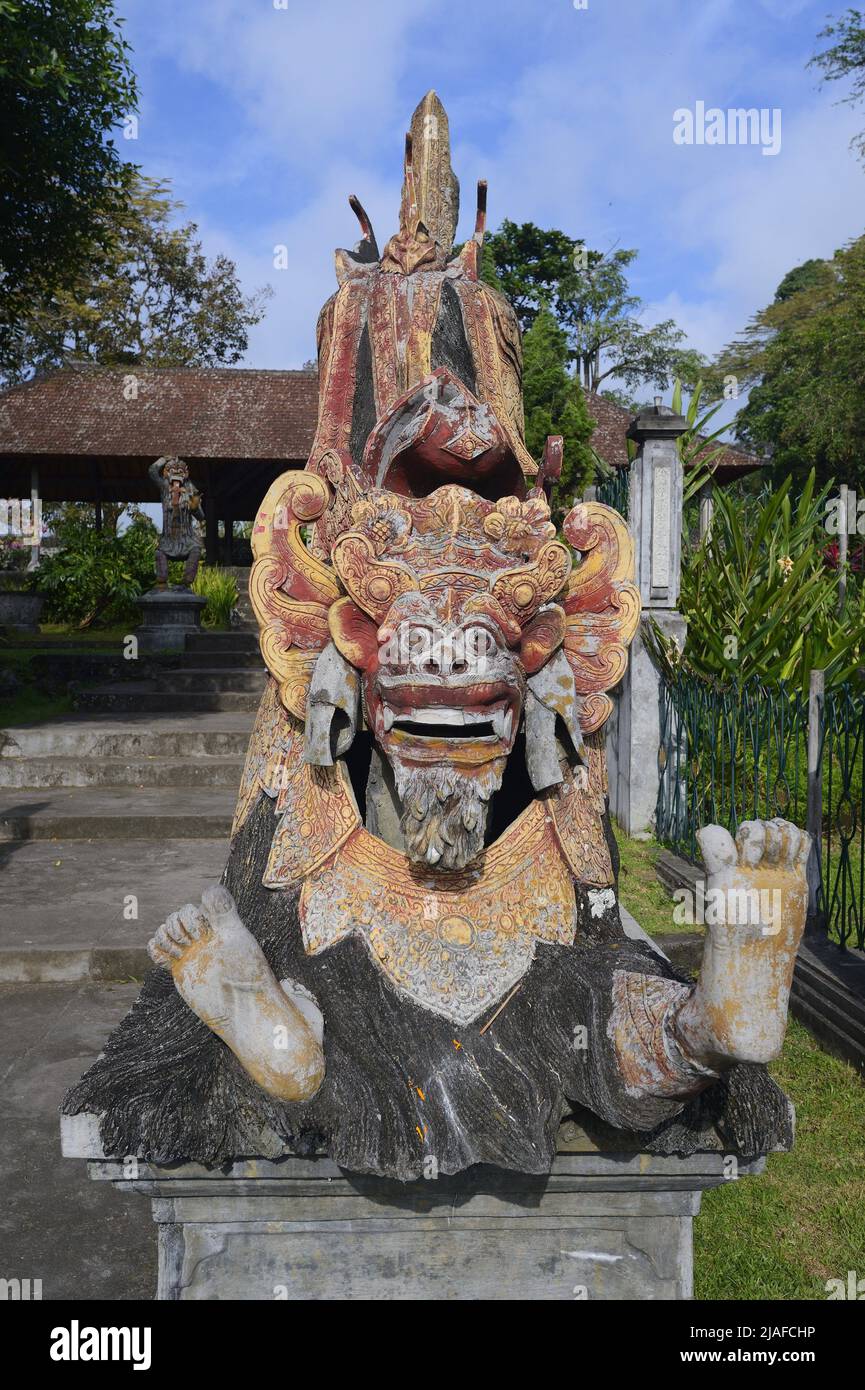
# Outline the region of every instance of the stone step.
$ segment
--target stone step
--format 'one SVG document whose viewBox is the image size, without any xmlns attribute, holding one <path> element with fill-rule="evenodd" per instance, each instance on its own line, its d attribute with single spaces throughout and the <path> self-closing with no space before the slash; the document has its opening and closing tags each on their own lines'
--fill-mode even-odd
<svg viewBox="0 0 865 1390">
<path fill-rule="evenodd" d="M 142 848 L 140 841 L 111 840 L 100 842 L 70 840 L 21 843 L 5 852 L 2 871 L 5 895 L 17 904 L 15 912 L 5 914 L 0 939 L 0 983 L 87 980 L 115 980 L 140 978 L 152 965 L 146 953 L 147 942 L 167 915 L 189 901 L 198 902 L 205 886 L 220 879 L 229 852 L 223 840 L 174 839 Z M 40 884 L 41 892 L 33 892 L 33 884 Z"/>
<path fill-rule="evenodd" d="M 237 652 L 253 652 L 257 654 L 259 649 L 257 629 L 248 631 L 241 627 L 225 632 L 204 631 L 188 634 L 186 638 L 185 653 L 200 652 L 224 653 Z"/>
<path fill-rule="evenodd" d="M 827 1010 L 838 1010 L 849 1023 L 849 1031 L 859 1033 L 865 1045 L 865 998 L 857 997 L 840 981 L 812 962 L 803 950 L 797 959 L 794 978 L 794 988 L 809 992 L 824 999 Z"/>
<path fill-rule="evenodd" d="M 264 688 L 266 676 L 264 668 L 226 669 L 212 667 L 172 671 L 159 675 L 155 681 L 155 688 L 158 692 L 175 693 L 202 693 L 257 692 L 260 696 Z"/>
<path fill-rule="evenodd" d="M 807 978 L 797 969 L 792 990 L 792 997 L 806 1007 L 814 1014 L 818 1014 L 827 1024 L 854 1041 L 865 1063 L 865 1022 L 859 1013 L 847 1007 L 847 1001 L 829 992 L 822 984 Z"/>
<path fill-rule="evenodd" d="M 157 691 L 152 683 L 140 683 L 133 687 L 131 682 L 123 685 L 111 685 L 95 687 L 77 694 L 74 701 L 76 709 L 83 711 L 161 715 L 190 712 L 208 713 L 219 712 L 255 712 L 260 702 L 261 691 L 233 691 L 211 692 L 197 690 L 175 691 Z"/>
<path fill-rule="evenodd" d="M 678 890 L 684 888 L 696 893 L 698 883 L 705 883 L 705 871 L 701 866 L 697 866 L 671 851 L 664 848 L 658 855 L 655 865 L 655 871 L 657 879 L 671 896 Z"/>
<path fill-rule="evenodd" d="M 851 1064 L 865 1078 L 865 1048 L 860 1037 L 854 1036 L 848 1026 L 841 1026 L 838 1016 L 827 1011 L 821 998 L 795 987 L 790 995 L 790 1011 L 818 1040 L 827 1051 Z"/>
<path fill-rule="evenodd" d="M 45 758 L 0 758 L 0 787 L 42 789 L 84 787 L 126 787 L 132 789 L 143 787 L 213 787 L 238 789 L 243 764 L 243 757 L 223 758 L 202 755 L 194 758 L 158 757 L 136 760 L 125 757 L 65 757 L 53 755 Z"/>
<path fill-rule="evenodd" d="M 143 715 L 130 715 L 122 721 L 105 714 L 74 715 L 41 724 L 17 726 L 0 731 L 0 760 L 23 758 L 171 758 L 188 759 L 202 756 L 227 759 L 244 757 L 253 723 L 252 717 L 243 712 L 233 713 L 209 713 L 155 717 Z"/>
<path fill-rule="evenodd" d="M 267 673 L 263 660 L 256 651 L 243 649 L 234 651 L 186 651 L 181 654 L 178 669 L 183 671 L 214 670 L 229 672 L 244 671 L 257 674 L 263 677 Z"/>
<path fill-rule="evenodd" d="M 0 843 L 39 840 L 115 840 L 168 841 L 176 839 L 227 839 L 237 797 L 233 788 L 85 788 L 7 791 L 0 799 Z"/>
</svg>

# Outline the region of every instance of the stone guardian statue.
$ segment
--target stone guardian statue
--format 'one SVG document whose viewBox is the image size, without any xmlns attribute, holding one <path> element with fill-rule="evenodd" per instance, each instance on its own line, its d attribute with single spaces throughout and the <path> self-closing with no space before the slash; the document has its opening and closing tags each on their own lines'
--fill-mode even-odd
<svg viewBox="0 0 865 1390">
<path fill-rule="evenodd" d="M 156 553 L 157 588 L 164 589 L 168 586 L 169 562 L 175 560 L 185 560 L 182 582 L 183 587 L 190 588 L 197 576 L 202 546 L 201 529 L 197 518 L 200 513 L 202 494 L 190 480 L 188 465 L 182 460 L 173 456 L 161 458 L 149 466 L 149 475 L 160 492 L 163 511 L 163 525 Z"/>
<path fill-rule="evenodd" d="M 366 213 L 353 199 L 363 236 L 356 250 L 336 252 L 338 289 L 319 315 L 320 423 L 305 472 L 287 471 L 263 498 L 253 533 L 252 598 L 269 679 L 249 748 L 223 881 L 159 925 L 149 946 L 155 964 L 137 1004 L 64 1104 L 66 1114 L 97 1116 L 103 1153 L 228 1166 L 241 1158 L 323 1154 L 346 1171 L 406 1182 L 422 1177 L 428 1160 L 445 1176 L 482 1164 L 526 1174 L 549 1174 L 564 1117 L 627 1135 L 648 1155 L 689 1155 L 700 1149 L 758 1155 L 792 1144 L 791 1107 L 764 1067 L 781 1049 L 794 962 L 805 919 L 808 837 L 786 822 L 743 824 L 736 839 L 711 826 L 701 838 L 710 887 L 718 894 L 699 983 L 680 975 L 663 955 L 623 930 L 617 897 L 618 855 L 608 811 L 604 727 L 640 616 L 632 538 L 618 512 L 594 502 L 574 506 L 557 532 L 546 495 L 562 450 L 552 439 L 539 466 L 525 448 L 520 331 L 511 305 L 479 276 L 487 189 L 480 185 L 475 236 L 454 254 L 458 191 L 450 166 L 446 114 L 432 93 L 417 111 L 407 143 L 400 229 L 380 254 Z M 198 500 L 175 459 L 157 468 L 167 516 L 161 557 L 193 553 L 186 524 Z"/>
</svg>

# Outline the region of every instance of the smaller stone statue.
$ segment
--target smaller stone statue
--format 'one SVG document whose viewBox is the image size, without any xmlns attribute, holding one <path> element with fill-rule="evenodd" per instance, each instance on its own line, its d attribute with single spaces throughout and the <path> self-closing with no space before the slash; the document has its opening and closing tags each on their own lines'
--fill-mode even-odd
<svg viewBox="0 0 865 1390">
<path fill-rule="evenodd" d="M 149 475 L 160 491 L 163 510 L 163 526 L 156 553 L 157 588 L 163 589 L 168 586 L 169 560 L 183 559 L 185 563 L 182 581 L 184 587 L 191 587 L 197 575 L 202 545 L 201 530 L 195 514 L 200 511 L 201 493 L 190 480 L 188 465 L 182 460 L 173 456 L 159 459 L 150 466 Z"/>
</svg>

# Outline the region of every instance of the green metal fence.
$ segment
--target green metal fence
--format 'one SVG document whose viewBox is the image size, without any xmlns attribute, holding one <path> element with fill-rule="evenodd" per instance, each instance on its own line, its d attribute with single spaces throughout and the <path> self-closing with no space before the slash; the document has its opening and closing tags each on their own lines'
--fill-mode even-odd
<svg viewBox="0 0 865 1390">
<path fill-rule="evenodd" d="M 818 847 L 812 865 L 812 920 L 840 944 L 865 949 L 865 817 L 863 813 L 863 774 L 865 770 L 865 696 L 861 688 L 846 685 L 832 689 L 818 701 L 782 684 L 768 686 L 757 682 L 722 687 L 685 675 L 661 683 L 661 731 L 656 829 L 658 839 L 695 863 L 700 857 L 695 834 L 703 824 L 722 824 L 734 834 L 742 820 L 781 816 L 810 830 Z M 814 732 L 809 761 L 809 726 Z"/>
<path fill-rule="evenodd" d="M 598 501 L 615 509 L 627 520 L 629 515 L 630 467 L 621 467 L 616 469 L 615 474 L 598 485 L 596 494 Z"/>
<path fill-rule="evenodd" d="M 826 692 L 820 743 L 820 772 L 823 794 L 822 831 L 820 849 L 821 873 L 819 909 L 830 935 L 842 944 L 865 949 L 865 818 L 863 812 L 863 784 L 865 780 L 865 696 L 861 690 L 845 685 Z"/>
</svg>

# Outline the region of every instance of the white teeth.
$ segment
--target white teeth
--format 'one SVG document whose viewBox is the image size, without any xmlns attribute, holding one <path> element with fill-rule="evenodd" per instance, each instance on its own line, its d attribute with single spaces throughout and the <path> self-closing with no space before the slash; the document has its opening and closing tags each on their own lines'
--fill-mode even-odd
<svg viewBox="0 0 865 1390">
<path fill-rule="evenodd" d="M 436 706 L 407 710 L 397 713 L 390 706 L 382 705 L 383 732 L 387 733 L 392 729 L 398 717 L 402 721 L 415 724 L 463 726 L 485 723 L 491 724 L 495 736 L 503 740 L 510 739 L 513 726 L 513 709 L 503 705 L 491 710 L 468 710 L 460 708 Z"/>
<path fill-rule="evenodd" d="M 484 717 L 460 709 L 436 706 L 405 711 L 400 715 L 401 719 L 419 724 L 454 725 L 462 725 L 479 720 Z"/>
<path fill-rule="evenodd" d="M 466 716 L 464 711 L 458 709 L 446 707 L 430 707 L 414 711 L 411 717 L 415 722 L 435 724 L 462 725 L 466 723 Z"/>
<path fill-rule="evenodd" d="M 509 706 L 507 709 L 500 707 L 492 713 L 492 722 L 494 730 L 497 736 L 503 740 L 509 740 L 513 724 L 513 710 Z"/>
</svg>

